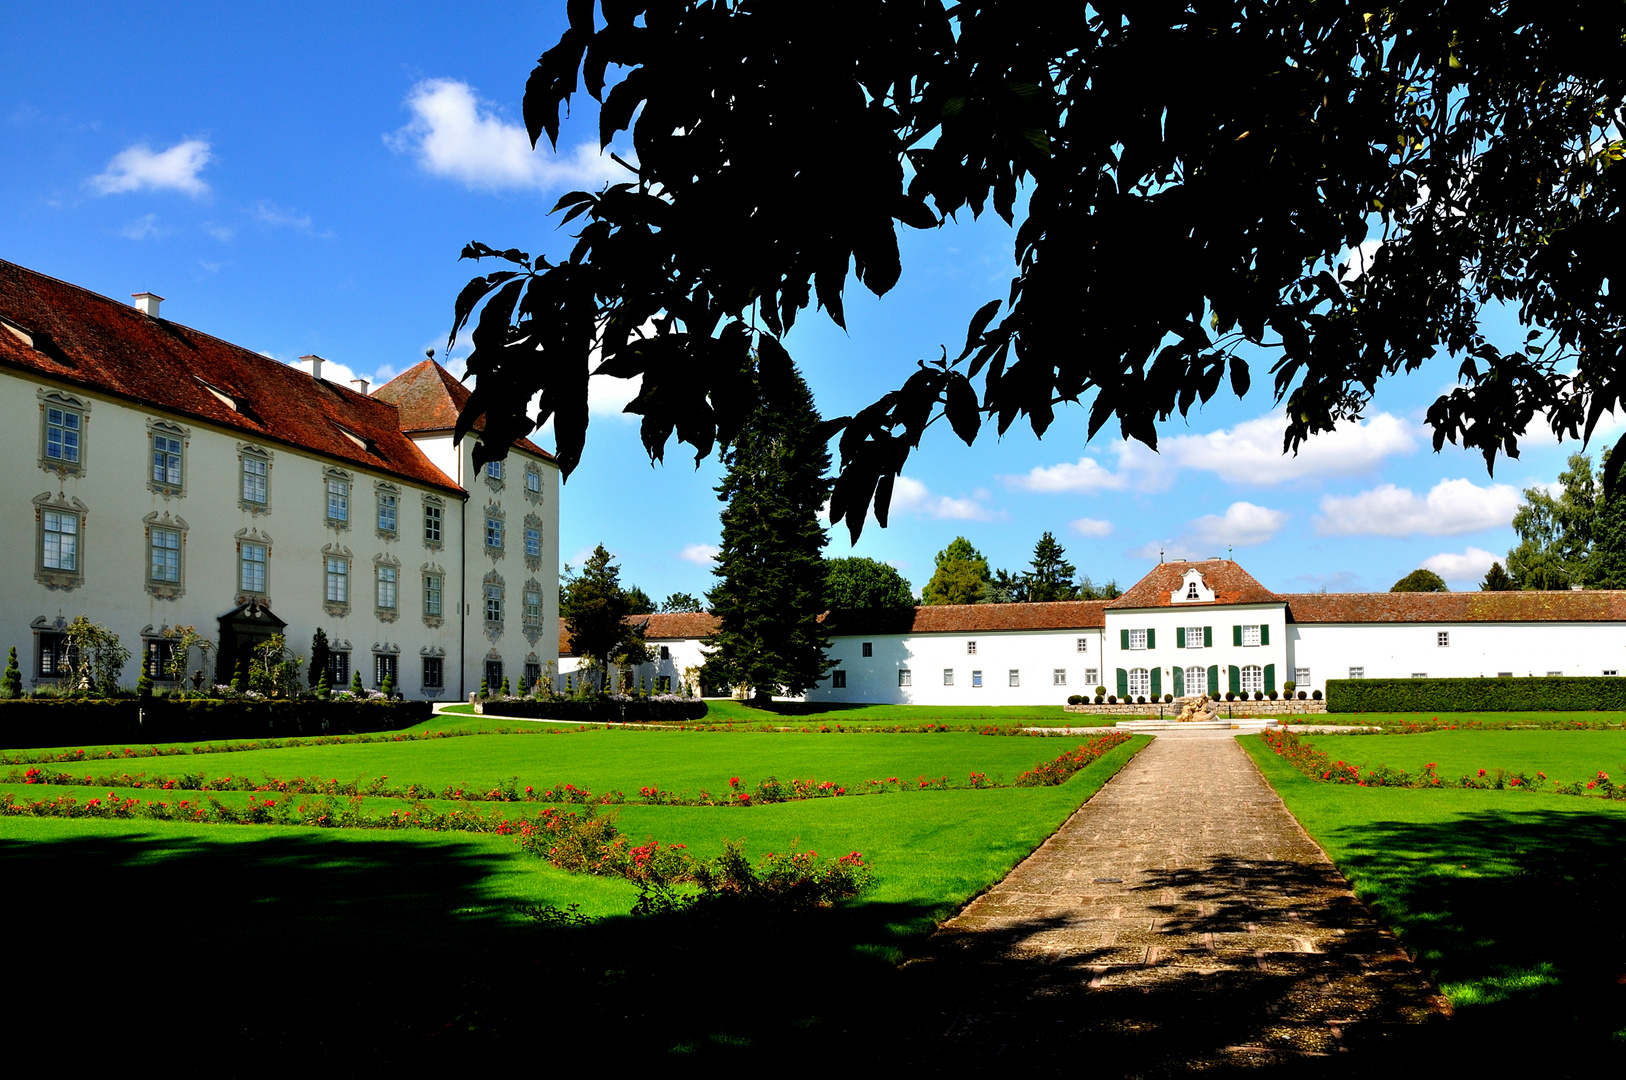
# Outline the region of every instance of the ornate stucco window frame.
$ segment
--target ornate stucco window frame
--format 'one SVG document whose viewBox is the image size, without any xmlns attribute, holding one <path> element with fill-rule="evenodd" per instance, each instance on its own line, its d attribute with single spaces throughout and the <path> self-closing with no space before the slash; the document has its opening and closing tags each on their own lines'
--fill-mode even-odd
<svg viewBox="0 0 1626 1080">
<path fill-rule="evenodd" d="M 70 590 L 84 585 L 88 527 L 88 507 L 80 499 L 59 493 L 44 492 L 32 499 L 35 509 L 35 550 L 34 554 L 35 580 L 50 589 Z M 45 526 L 44 517 L 47 512 L 76 516 L 75 535 L 75 564 L 73 569 L 45 567 Z"/>
<path fill-rule="evenodd" d="M 382 622 L 394 622 L 399 618 L 402 594 L 401 561 L 387 553 L 380 553 L 372 560 L 374 572 L 373 576 L 375 617 Z M 386 608 L 380 602 L 380 587 L 384 582 L 384 570 L 392 571 L 394 576 L 394 606 Z"/>
<path fill-rule="evenodd" d="M 426 550 L 439 551 L 444 549 L 447 526 L 446 500 L 436 495 L 424 494 L 422 498 L 422 534 L 423 544 Z M 432 517 L 438 518 L 438 529 L 439 539 L 430 539 L 428 525 Z"/>
<path fill-rule="evenodd" d="M 424 646 L 419 649 L 420 661 L 420 692 L 427 697 L 444 695 L 446 683 L 445 662 L 446 649 L 439 646 Z M 425 661 L 437 661 L 440 667 L 440 682 L 432 686 L 425 678 L 427 665 Z"/>
<path fill-rule="evenodd" d="M 533 504 L 540 504 L 543 497 L 544 482 L 541 469 L 537 464 L 527 461 L 524 473 L 524 497 Z"/>
<path fill-rule="evenodd" d="M 426 562 L 420 568 L 420 582 L 423 588 L 423 602 L 420 606 L 420 612 L 425 627 L 438 628 L 444 624 L 446 597 L 445 592 L 446 572 L 438 563 Z M 439 584 L 439 613 L 429 613 L 428 606 L 430 592 L 428 581 L 431 577 L 437 579 Z"/>
<path fill-rule="evenodd" d="M 253 515 L 270 514 L 272 505 L 272 478 L 274 453 L 254 444 L 239 442 L 236 447 L 239 460 L 237 483 L 238 504 L 240 509 Z M 244 492 L 245 462 L 251 460 L 264 465 L 265 497 L 264 503 L 255 502 L 246 498 Z"/>
<path fill-rule="evenodd" d="M 373 642 L 371 652 L 373 659 L 372 681 L 374 689 L 381 689 L 383 680 L 380 662 L 381 658 L 390 658 L 393 662 L 393 677 L 396 691 L 400 693 L 401 675 L 399 661 L 401 651 L 399 644 L 387 642 Z"/>
<path fill-rule="evenodd" d="M 541 518 L 533 513 L 528 513 L 523 520 L 524 532 L 522 538 L 525 544 L 524 553 L 526 568 L 532 571 L 537 571 L 541 569 L 541 563 L 546 541 Z M 529 532 L 534 529 L 538 539 L 536 556 L 531 555 L 529 547 Z"/>
<path fill-rule="evenodd" d="M 378 537 L 387 541 L 398 540 L 402 498 L 402 490 L 398 485 L 383 481 L 376 481 L 374 485 L 375 497 L 375 526 Z M 387 500 L 393 500 L 393 526 L 386 529 L 381 520 Z"/>
<path fill-rule="evenodd" d="M 147 465 L 147 488 L 166 499 L 185 497 L 190 461 L 190 449 L 191 431 L 188 427 L 166 420 L 149 417 L 146 423 L 149 458 Z M 157 452 L 155 441 L 158 436 L 176 440 L 181 444 L 180 457 L 180 479 L 176 484 L 153 477 L 150 457 Z"/>
<path fill-rule="evenodd" d="M 506 514 L 502 507 L 495 503 L 488 503 L 483 513 L 481 534 L 482 548 L 483 552 L 495 561 L 502 558 L 505 554 L 507 537 Z M 496 535 L 498 543 L 494 545 L 490 543 L 491 522 L 497 522 Z"/>
<path fill-rule="evenodd" d="M 145 590 L 156 599 L 177 600 L 185 594 L 187 540 L 188 523 L 184 519 L 167 511 L 154 511 L 144 516 L 144 535 L 147 557 L 143 577 Z M 156 528 L 180 534 L 177 550 L 177 580 L 172 582 L 155 579 L 152 575 L 153 532 Z"/>
<path fill-rule="evenodd" d="M 90 400 L 63 391 L 37 387 L 40 414 L 38 452 L 38 463 L 41 469 L 63 477 L 83 477 L 88 475 L 89 426 L 92 404 Z M 73 462 L 47 457 L 47 411 L 51 407 L 75 413 L 79 416 L 78 460 Z"/>
<path fill-rule="evenodd" d="M 323 487 L 322 510 L 324 526 L 337 531 L 350 530 L 354 515 L 353 505 L 355 490 L 354 475 L 345 470 L 330 466 L 323 469 L 322 475 Z M 345 517 L 341 519 L 333 516 L 332 489 L 330 485 L 334 482 L 342 482 L 345 486 L 344 494 Z"/>
<path fill-rule="evenodd" d="M 480 597 L 482 624 L 485 634 L 494 641 L 502 635 L 506 618 L 506 588 L 504 580 L 494 569 L 483 577 Z M 488 589 L 493 587 L 497 590 L 496 601 L 497 606 L 496 619 L 492 618 L 489 600 L 490 596 Z"/>
<path fill-rule="evenodd" d="M 272 563 L 271 559 L 273 542 L 269 534 L 261 531 L 256 527 L 250 526 L 235 532 L 234 589 L 236 603 L 240 605 L 256 599 L 265 606 L 270 606 L 270 582 Z M 248 590 L 243 588 L 242 570 L 243 560 L 243 547 L 247 543 L 265 547 L 265 581 L 263 590 Z"/>
<path fill-rule="evenodd" d="M 321 561 L 323 608 L 326 613 L 332 616 L 341 617 L 349 615 L 353 602 L 355 584 L 353 578 L 354 560 L 352 550 L 340 544 L 327 544 L 321 550 Z M 344 561 L 345 599 L 339 600 L 328 598 L 328 559 L 339 559 Z"/>
<path fill-rule="evenodd" d="M 545 617 L 545 596 L 540 583 L 535 577 L 526 580 L 523 586 L 522 597 L 522 631 L 530 643 L 534 646 L 542 636 Z M 536 614 L 533 622 L 530 612 L 530 597 L 536 596 Z"/>
</svg>

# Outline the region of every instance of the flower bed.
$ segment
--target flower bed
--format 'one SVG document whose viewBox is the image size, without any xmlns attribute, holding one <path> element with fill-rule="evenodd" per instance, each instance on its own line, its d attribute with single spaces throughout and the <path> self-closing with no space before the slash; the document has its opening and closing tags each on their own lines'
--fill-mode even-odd
<svg viewBox="0 0 1626 1080">
<path fill-rule="evenodd" d="M 325 701 L 313 698 L 292 700 L 140 699 L 52 699 L 0 700 L 0 745 L 9 748 L 47 747 L 86 744 L 147 743 L 301 737 L 394 731 L 425 721 L 432 714 L 429 702 Z"/>
<path fill-rule="evenodd" d="M 663 723 L 697 721 L 707 715 L 707 706 L 703 699 L 661 695 L 644 698 L 615 696 L 591 700 L 562 699 L 548 700 L 524 699 L 488 699 L 476 703 L 476 712 L 490 716 L 600 723 Z"/>
</svg>

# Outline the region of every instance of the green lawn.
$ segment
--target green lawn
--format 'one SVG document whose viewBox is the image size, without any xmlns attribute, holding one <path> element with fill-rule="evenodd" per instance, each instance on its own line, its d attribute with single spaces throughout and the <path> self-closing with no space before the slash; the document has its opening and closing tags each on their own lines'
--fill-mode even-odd
<svg viewBox="0 0 1626 1080">
<path fill-rule="evenodd" d="M 1397 725 L 1406 723 L 1479 724 L 1498 726 L 1528 724 L 1540 725 L 1579 721 L 1591 724 L 1607 723 L 1619 725 L 1626 721 L 1626 714 L 1600 711 L 1572 712 L 1541 711 L 1533 712 L 1427 713 L 1423 712 L 1393 713 L 1376 712 L 1309 714 L 1281 718 L 1284 724 Z"/>
<path fill-rule="evenodd" d="M 305 746 L 172 757 L 95 761 L 59 766 L 78 775 L 130 771 L 154 778 L 203 771 L 211 778 L 225 775 L 320 778 L 347 781 L 386 775 L 397 788 L 412 783 L 438 788 L 459 784 L 485 790 L 512 776 L 539 789 L 566 782 L 600 791 L 619 789 L 632 794 L 646 784 L 683 793 L 724 791 L 734 776 L 752 788 L 767 776 L 829 780 L 855 789 L 869 779 L 941 777 L 963 782 L 972 771 L 1007 780 L 1088 740 L 1089 736 L 990 736 L 968 733 L 915 733 L 803 734 L 796 732 L 657 731 L 611 727 L 586 730 L 554 729 L 552 733 L 489 734 L 439 740 Z"/>
<path fill-rule="evenodd" d="M 1312 781 L 1269 750 L 1257 735 L 1240 741 L 1307 831 L 1322 845 L 1362 898 L 1378 911 L 1458 1009 L 1456 1028 L 1467 1045 L 1479 1041 L 1508 1063 L 1537 1061 L 1565 1076 L 1585 1062 L 1626 1056 L 1626 926 L 1620 918 L 1620 897 L 1626 889 L 1626 806 L 1568 797 L 1500 791 L 1365 788 Z M 1528 753 L 1557 756 L 1572 751 L 1532 746 Z M 1367 746 L 1370 738 L 1349 739 L 1351 745 Z M 1572 733 L 1531 733 L 1549 739 Z M 1471 733 L 1451 733 L 1450 738 L 1479 738 Z M 1492 733 L 1502 740 L 1520 733 Z"/>
<path fill-rule="evenodd" d="M 1451 779 L 1483 769 L 1547 773 L 1549 780 L 1565 783 L 1593 778 L 1601 770 L 1618 779 L 1626 776 L 1626 731 L 1580 731 L 1494 730 L 1430 732 L 1410 735 L 1305 735 L 1304 740 L 1337 759 L 1365 768 L 1383 765 L 1401 768 L 1416 776 L 1426 764 L 1434 763 L 1441 778 Z"/>
</svg>

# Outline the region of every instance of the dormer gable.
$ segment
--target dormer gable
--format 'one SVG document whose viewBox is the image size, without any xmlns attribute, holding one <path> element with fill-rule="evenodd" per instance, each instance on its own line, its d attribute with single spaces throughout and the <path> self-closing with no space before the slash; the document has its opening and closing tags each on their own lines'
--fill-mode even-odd
<svg viewBox="0 0 1626 1080">
<path fill-rule="evenodd" d="M 1214 603 L 1216 599 L 1214 591 L 1207 585 L 1200 570 L 1195 567 L 1185 572 L 1179 587 L 1171 591 L 1170 598 L 1172 604 Z"/>
</svg>

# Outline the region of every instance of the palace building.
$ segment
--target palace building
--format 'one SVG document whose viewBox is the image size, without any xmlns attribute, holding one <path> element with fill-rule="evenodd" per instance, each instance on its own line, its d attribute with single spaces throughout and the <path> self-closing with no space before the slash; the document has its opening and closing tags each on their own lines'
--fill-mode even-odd
<svg viewBox="0 0 1626 1080">
<path fill-rule="evenodd" d="M 141 669 L 162 681 L 175 627 L 192 626 L 217 648 L 188 657 L 187 668 L 224 682 L 257 642 L 280 631 L 293 651 L 308 656 L 314 631 L 323 629 L 332 649 L 329 680 L 337 689 L 358 671 L 370 689 L 389 675 L 407 697 L 458 700 L 487 680 L 534 678 L 557 659 L 558 467 L 551 456 L 526 439 L 514 442 L 505 459 L 475 470 L 472 454 L 481 430 L 454 445 L 452 430 L 469 391 L 431 358 L 370 393 L 365 379 L 344 385 L 322 378 L 322 358 L 304 357 L 308 373 L 160 316 L 161 297 L 141 292 L 131 306 L 0 260 L 0 427 L 31 447 L 0 482 L 8 533 L 27 557 L 0 570 L 0 647 L 16 645 L 28 685 L 55 683 L 67 669 L 66 624 L 80 614 L 115 631 L 134 655 L 123 680 L 132 686 Z"/>
</svg>

